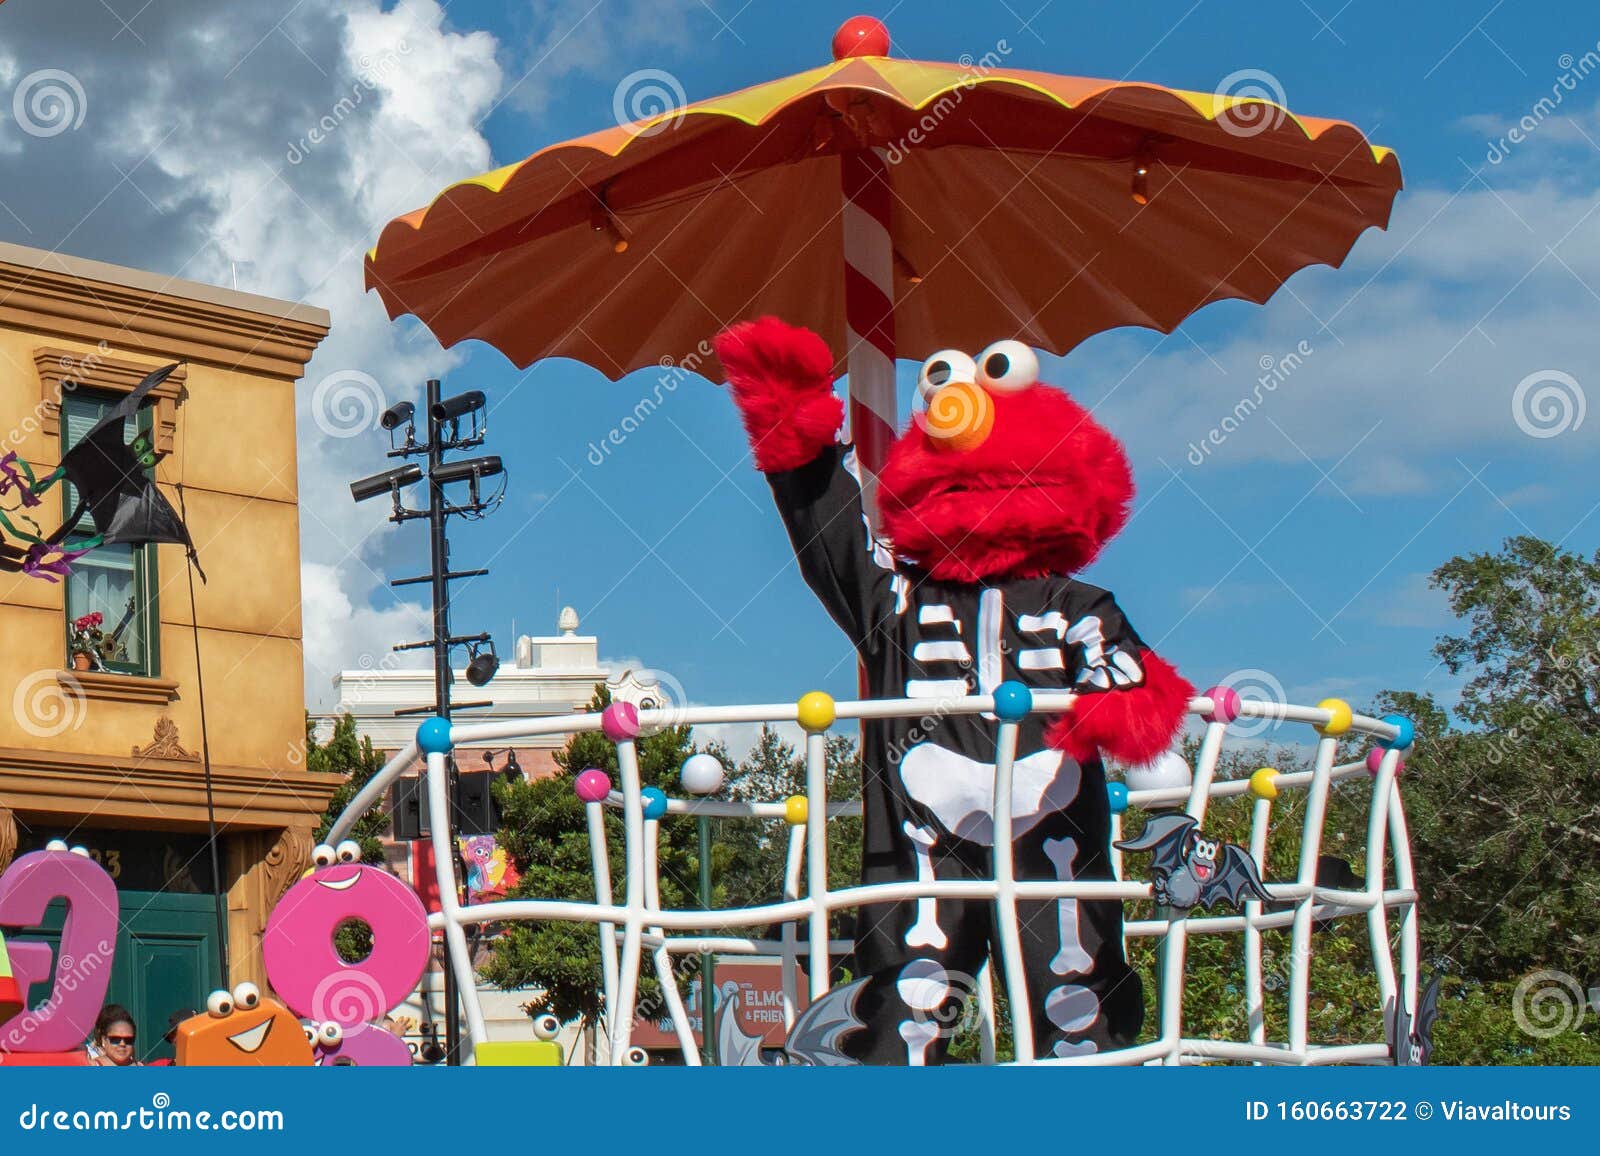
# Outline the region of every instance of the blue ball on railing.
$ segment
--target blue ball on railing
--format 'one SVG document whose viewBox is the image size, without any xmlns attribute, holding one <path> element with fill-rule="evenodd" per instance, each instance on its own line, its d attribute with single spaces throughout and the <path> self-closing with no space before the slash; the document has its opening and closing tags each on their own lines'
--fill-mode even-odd
<svg viewBox="0 0 1600 1156">
<path fill-rule="evenodd" d="M 1391 714 L 1383 717 L 1381 721 L 1396 728 L 1399 733 L 1395 738 L 1381 741 L 1381 745 L 1387 749 L 1404 751 L 1410 749 L 1414 743 L 1415 733 L 1414 722 L 1405 716 L 1397 714 Z"/>
<path fill-rule="evenodd" d="M 417 729 L 416 740 L 419 749 L 425 754 L 446 753 L 452 749 L 453 745 L 450 720 L 436 716 L 423 721 Z"/>
<path fill-rule="evenodd" d="M 1125 784 L 1113 781 L 1107 783 L 1107 793 L 1111 813 L 1120 814 L 1126 811 L 1129 805 L 1129 792 Z"/>
<path fill-rule="evenodd" d="M 996 687 L 993 695 L 994 707 L 993 712 L 998 719 L 1008 722 L 1018 722 L 1029 714 L 1033 707 L 1032 694 L 1027 686 L 1017 681 L 1006 681 Z"/>
<path fill-rule="evenodd" d="M 659 819 L 667 813 L 668 807 L 668 799 L 665 793 L 660 789 L 652 786 L 643 788 L 641 792 L 644 818 L 651 820 Z"/>
</svg>

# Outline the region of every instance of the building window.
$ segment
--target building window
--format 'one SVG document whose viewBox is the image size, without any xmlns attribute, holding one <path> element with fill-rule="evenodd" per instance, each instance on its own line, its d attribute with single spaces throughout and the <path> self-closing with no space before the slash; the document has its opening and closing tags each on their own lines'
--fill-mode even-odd
<svg viewBox="0 0 1600 1156">
<path fill-rule="evenodd" d="M 107 670 L 147 677 L 159 674 L 156 545 L 103 544 L 75 561 L 66 583 L 65 601 L 69 650 L 73 622 L 91 613 L 100 613 L 105 641 L 100 649 L 100 664 Z M 63 454 L 87 434 L 106 412 L 121 399 L 116 395 L 80 389 L 62 397 L 60 422 Z M 148 407 L 127 420 L 124 436 L 129 440 L 142 429 L 148 433 L 152 412 Z M 94 535 L 93 527 L 86 522 L 64 543 L 69 549 Z M 64 516 L 75 508 L 78 498 L 76 487 L 63 482 Z"/>
</svg>

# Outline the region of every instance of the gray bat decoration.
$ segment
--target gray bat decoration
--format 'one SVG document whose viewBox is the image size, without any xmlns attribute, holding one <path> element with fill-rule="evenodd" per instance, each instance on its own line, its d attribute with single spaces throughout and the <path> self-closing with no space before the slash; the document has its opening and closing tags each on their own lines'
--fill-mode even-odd
<svg viewBox="0 0 1600 1156">
<path fill-rule="evenodd" d="M 842 987 L 832 989 L 813 1003 L 797 1017 L 784 1044 L 784 1058 L 770 1063 L 762 1057 L 762 1037 L 747 1034 L 739 1023 L 737 1013 L 739 997 L 735 994 L 724 1000 L 717 1021 L 718 1054 L 720 1066 L 855 1066 L 860 1062 L 842 1054 L 836 1045 L 844 1035 L 867 1026 L 855 1015 L 855 1005 L 868 980 L 860 979 Z"/>
<path fill-rule="evenodd" d="M 1207 839 L 1192 816 L 1171 813 L 1153 816 L 1136 838 L 1116 843 L 1117 848 L 1127 852 L 1152 851 L 1151 873 L 1155 902 L 1182 912 L 1199 905 L 1208 910 L 1220 899 L 1242 909 L 1243 898 L 1270 899 L 1250 853 L 1238 845 Z"/>
<path fill-rule="evenodd" d="M 1432 1050 L 1432 1029 L 1438 1014 L 1438 1005 L 1442 976 L 1437 974 L 1429 982 L 1419 999 L 1415 1017 L 1406 1011 L 1402 997 L 1393 1002 L 1390 1024 L 1390 1042 L 1396 1066 L 1425 1066 L 1430 1063 Z"/>
</svg>

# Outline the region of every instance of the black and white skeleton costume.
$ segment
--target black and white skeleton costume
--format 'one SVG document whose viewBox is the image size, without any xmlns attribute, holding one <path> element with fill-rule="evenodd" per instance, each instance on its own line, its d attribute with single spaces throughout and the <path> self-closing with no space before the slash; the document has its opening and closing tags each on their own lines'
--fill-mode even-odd
<svg viewBox="0 0 1600 1156">
<path fill-rule="evenodd" d="M 853 643 L 864 667 L 869 698 L 937 698 L 989 692 L 1011 678 L 1037 689 L 1109 694 L 1144 683 L 1143 645 L 1109 593 L 1062 575 L 976 584 L 937 580 L 895 558 L 868 530 L 851 448 L 835 444 L 802 468 L 767 475 L 806 581 Z M 936 716 L 875 721 L 863 727 L 864 881 L 992 879 L 992 796 L 997 724 L 990 716 Z M 853 971 L 867 978 L 855 1011 L 868 1028 L 840 1042 L 845 1051 L 868 1063 L 937 1063 L 945 1056 L 961 1000 L 974 990 L 978 971 L 997 949 L 992 902 L 924 899 L 862 908 Z M 1124 960 L 1119 902 L 1019 901 L 1019 917 L 1037 1056 L 1070 1056 L 1127 1045 L 1137 1034 L 1143 1015 L 1140 981 Z M 1045 718 L 1035 713 L 1019 724 L 1013 805 L 1015 869 L 1018 879 L 1110 879 L 1108 799 L 1099 759 L 1082 764 L 1044 743 Z"/>
</svg>

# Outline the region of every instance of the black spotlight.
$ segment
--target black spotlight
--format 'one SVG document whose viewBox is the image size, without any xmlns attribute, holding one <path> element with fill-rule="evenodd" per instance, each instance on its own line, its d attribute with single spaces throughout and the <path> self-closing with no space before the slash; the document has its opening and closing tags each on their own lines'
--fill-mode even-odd
<svg viewBox="0 0 1600 1156">
<path fill-rule="evenodd" d="M 466 669 L 465 676 L 470 684 L 477 687 L 485 686 L 492 680 L 498 669 L 499 661 L 491 641 L 486 652 L 480 652 L 475 644 L 472 649 L 472 655 Z"/>
<path fill-rule="evenodd" d="M 386 430 L 392 430 L 404 424 L 410 424 L 413 420 L 415 407 L 411 401 L 400 401 L 385 411 L 380 419 L 380 426 Z"/>
<path fill-rule="evenodd" d="M 412 463 L 371 476 L 351 483 L 350 488 L 354 501 L 360 502 L 392 492 L 397 492 L 400 487 L 414 483 L 421 479 L 422 471 L 419 465 Z"/>
<path fill-rule="evenodd" d="M 503 463 L 499 455 L 487 455 L 441 464 L 432 470 L 430 476 L 434 481 L 440 484 L 491 477 L 500 474 L 503 469 Z"/>
<path fill-rule="evenodd" d="M 483 391 L 469 391 L 441 400 L 431 406 L 430 413 L 434 421 L 440 423 L 461 418 L 484 407 L 486 399 Z"/>
</svg>

